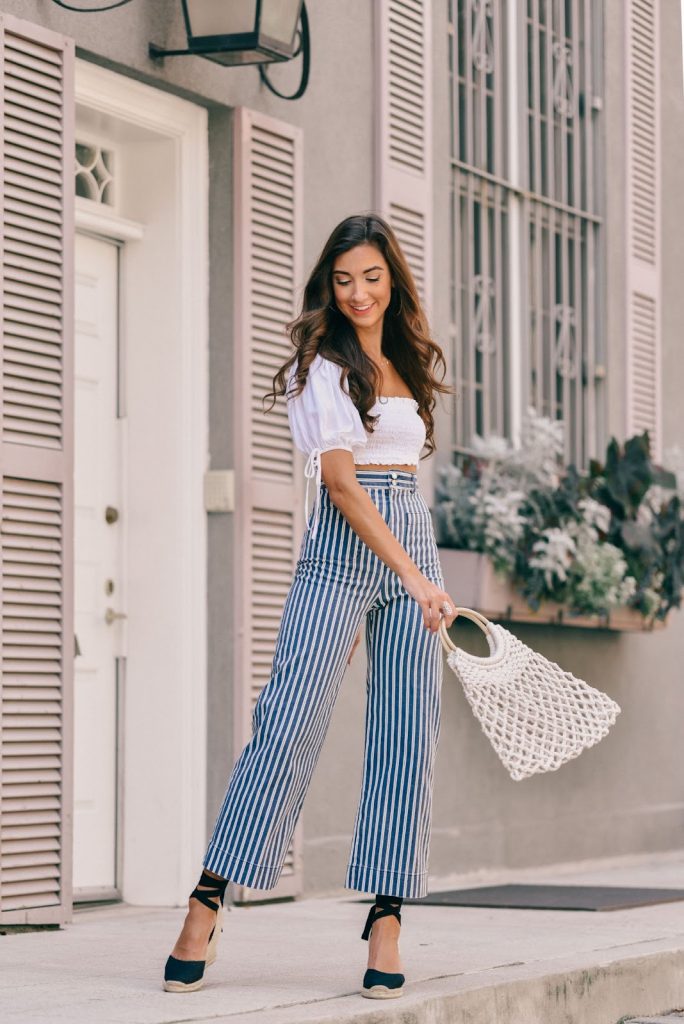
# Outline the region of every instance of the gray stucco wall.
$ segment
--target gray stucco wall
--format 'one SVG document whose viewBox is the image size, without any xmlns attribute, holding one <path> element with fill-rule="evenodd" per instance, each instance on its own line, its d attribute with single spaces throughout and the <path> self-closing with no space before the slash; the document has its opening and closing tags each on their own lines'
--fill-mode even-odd
<svg viewBox="0 0 684 1024">
<path fill-rule="evenodd" d="M 519 783 L 511 782 L 481 735 L 453 675 L 445 668 L 442 734 L 437 764 L 431 866 L 433 876 L 486 867 L 529 865 L 682 846 L 684 800 L 684 764 L 677 749 L 684 700 L 678 666 L 684 661 L 681 613 L 673 613 L 669 629 L 650 635 L 514 625 L 513 630 L 525 641 L 614 696 L 624 709 L 613 732 L 603 743 L 557 773 Z M 210 306 L 211 346 L 210 423 L 212 468 L 230 468 L 234 461 L 231 415 L 233 401 L 231 107 L 241 103 L 304 128 L 304 271 L 306 275 L 329 231 L 341 217 L 372 207 L 373 114 L 371 4 L 366 0 L 345 0 L 345 4 L 309 3 L 313 50 L 311 79 L 305 98 L 293 103 L 280 100 L 261 85 L 255 68 L 227 69 L 196 58 L 169 58 L 162 67 L 147 59 L 147 42 L 183 45 L 179 4 L 150 0 L 101 15 L 71 15 L 42 0 L 3 0 L 1 9 L 74 36 L 78 54 L 210 107 Z M 342 885 L 360 785 L 365 705 L 365 652 L 361 644 L 345 679 L 331 726 L 304 808 L 304 893 L 334 890 Z M 684 133 L 679 5 L 663 3 L 661 9 L 663 156 L 663 419 L 666 445 L 684 438 L 684 411 L 680 397 L 684 360 L 679 331 L 684 315 L 681 167 L 684 163 Z M 620 0 L 607 0 L 605 93 L 606 169 L 606 319 L 609 348 L 606 410 L 610 432 L 621 435 L 624 411 L 624 8 Z M 207 823 L 210 830 L 233 762 L 231 700 L 233 517 L 212 515 L 209 522 L 209 761 Z M 447 115 L 446 3 L 434 1 L 434 336 L 447 352 L 447 281 L 449 166 L 447 134 L 439 130 Z M 436 465 L 448 460 L 449 407 L 441 397 L 438 403 Z M 467 648 L 483 653 L 484 640 L 465 622 L 458 627 Z M 294 69 L 273 68 L 272 79 L 287 89 Z"/>
</svg>

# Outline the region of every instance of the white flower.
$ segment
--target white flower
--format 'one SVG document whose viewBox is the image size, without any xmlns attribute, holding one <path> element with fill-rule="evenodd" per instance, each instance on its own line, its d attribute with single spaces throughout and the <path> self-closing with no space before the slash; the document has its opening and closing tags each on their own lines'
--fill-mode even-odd
<svg viewBox="0 0 684 1024">
<path fill-rule="evenodd" d="M 560 581 L 565 581 L 576 552 L 576 543 L 567 531 L 555 527 L 545 529 L 541 538 L 535 542 L 532 549 L 533 553 L 528 563 L 531 567 L 542 570 L 547 587 L 552 590 L 554 584 L 553 577 L 557 577 Z"/>
<path fill-rule="evenodd" d="M 489 435 L 485 438 L 478 434 L 474 434 L 471 443 L 471 448 L 477 457 L 491 461 L 500 461 L 506 459 L 511 452 L 512 448 L 508 440 L 501 436 L 493 434 Z"/>
<path fill-rule="evenodd" d="M 512 570 L 515 564 L 515 550 L 524 528 L 525 518 L 518 512 L 525 495 L 521 491 L 511 490 L 497 491 L 481 487 L 468 498 L 472 509 L 470 528 L 473 534 L 478 537 L 477 549 L 489 554 L 500 567 Z"/>
<path fill-rule="evenodd" d="M 526 491 L 532 487 L 545 488 L 558 487 L 564 447 L 564 422 L 539 415 L 529 406 L 521 424 L 520 443 L 516 448 L 503 436 L 492 434 L 485 438 L 476 434 L 471 441 L 471 447 L 478 458 L 487 460 L 487 469 L 496 476 L 500 487 L 521 487 Z"/>
<path fill-rule="evenodd" d="M 639 510 L 646 504 L 650 505 L 655 510 L 660 510 L 667 502 L 670 498 L 673 492 L 664 488 L 657 484 L 652 484 L 648 489 L 645 494 L 641 504 Z"/>
<path fill-rule="evenodd" d="M 528 467 L 537 479 L 544 480 L 552 486 L 557 486 L 559 478 L 558 471 L 564 452 L 564 422 L 539 415 L 530 405 L 522 422 L 521 437 L 521 452 L 529 454 Z"/>
<path fill-rule="evenodd" d="M 578 508 L 581 513 L 586 524 L 591 527 L 595 527 L 603 533 L 607 533 L 610 526 L 611 516 L 610 509 L 606 506 L 589 497 L 583 497 L 578 503 Z"/>
<path fill-rule="evenodd" d="M 636 579 L 627 573 L 627 564 L 621 551 L 613 545 L 606 542 L 599 544 L 594 543 L 585 535 L 578 544 L 576 565 L 573 570 L 576 580 L 573 589 L 573 599 L 576 606 L 587 612 L 603 612 L 625 604 L 636 591 Z"/>
</svg>

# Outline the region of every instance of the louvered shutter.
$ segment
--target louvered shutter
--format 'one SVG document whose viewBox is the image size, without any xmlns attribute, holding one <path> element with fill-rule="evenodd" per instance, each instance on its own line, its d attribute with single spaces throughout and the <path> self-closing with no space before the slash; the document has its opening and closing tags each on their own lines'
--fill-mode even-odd
<svg viewBox="0 0 684 1024">
<path fill-rule="evenodd" d="M 271 389 L 273 376 L 291 353 L 292 345 L 283 328 L 293 318 L 301 287 L 302 209 L 301 179 L 302 139 L 300 129 L 239 106 L 235 111 L 235 226 L 236 248 L 235 426 L 237 471 L 236 533 L 238 557 L 234 691 L 236 755 L 252 735 L 252 713 L 259 694 L 270 677 L 277 635 L 304 528 L 302 497 L 303 458 L 293 448 L 284 397 L 279 398 L 272 410 L 264 413 L 263 396 Z M 300 818 L 278 886 L 267 892 L 235 886 L 235 899 L 245 901 L 296 895 L 301 891 L 302 822 Z"/>
<path fill-rule="evenodd" d="M 648 429 L 653 457 L 659 460 L 661 451 L 660 314 L 659 306 L 660 276 L 660 227 L 660 170 L 658 0 L 631 0 L 627 6 L 627 234 L 627 376 L 626 429 L 628 437 Z"/>
<path fill-rule="evenodd" d="M 2 634 L 1 726 L 0 917 L 1 923 L 51 923 L 67 921 L 71 914 L 72 685 L 73 665 L 73 419 L 72 412 L 73 340 L 73 40 L 5 15 L 0 20 L 2 36 L 2 234 L 0 254 L 2 273 L 2 364 L 1 515 L 2 601 L 0 626 Z"/>
<path fill-rule="evenodd" d="M 407 257 L 428 316 L 431 315 L 432 190 L 431 13 L 431 5 L 421 0 L 379 0 L 375 5 L 376 19 L 377 118 L 376 123 L 376 209 L 393 227 Z"/>
</svg>

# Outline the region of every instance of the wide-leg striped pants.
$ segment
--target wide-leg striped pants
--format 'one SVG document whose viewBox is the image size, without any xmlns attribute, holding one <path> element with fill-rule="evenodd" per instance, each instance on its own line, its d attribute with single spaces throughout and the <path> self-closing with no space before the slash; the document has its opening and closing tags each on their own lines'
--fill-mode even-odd
<svg viewBox="0 0 684 1024">
<path fill-rule="evenodd" d="M 440 700 L 443 664 L 440 638 L 425 628 L 421 608 L 403 587 L 398 576 L 361 540 L 332 501 L 326 486 L 321 484 L 320 520 L 315 538 L 307 527 L 278 633 L 270 680 L 261 693 L 253 711 L 253 735 L 236 761 L 204 860 L 204 867 L 239 884 L 266 890 L 276 885 L 323 741 L 353 642 L 365 617 L 368 672 L 364 768 L 345 883 L 345 888 L 408 897 L 426 896 L 434 763 L 440 728 Z M 356 475 L 394 534 L 424 574 L 440 587 L 444 585 L 429 508 L 419 489 L 416 472 L 357 470 Z"/>
</svg>

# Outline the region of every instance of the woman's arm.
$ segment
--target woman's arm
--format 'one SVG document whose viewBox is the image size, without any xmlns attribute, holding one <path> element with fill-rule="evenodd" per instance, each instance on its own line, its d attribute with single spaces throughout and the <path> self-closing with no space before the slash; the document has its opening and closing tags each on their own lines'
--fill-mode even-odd
<svg viewBox="0 0 684 1024">
<path fill-rule="evenodd" d="M 442 590 L 424 576 L 389 528 L 367 491 L 358 483 L 352 453 L 343 449 L 332 449 L 321 454 L 321 476 L 328 489 L 331 500 L 342 513 L 353 529 L 369 548 L 398 575 L 407 592 L 419 603 L 423 612 L 424 625 L 434 633 L 439 627 L 440 615 L 444 616 L 448 628 L 456 617 L 456 603 L 446 591 Z M 453 609 L 453 614 L 447 615 L 440 611 L 440 606 L 447 601 Z"/>
</svg>

